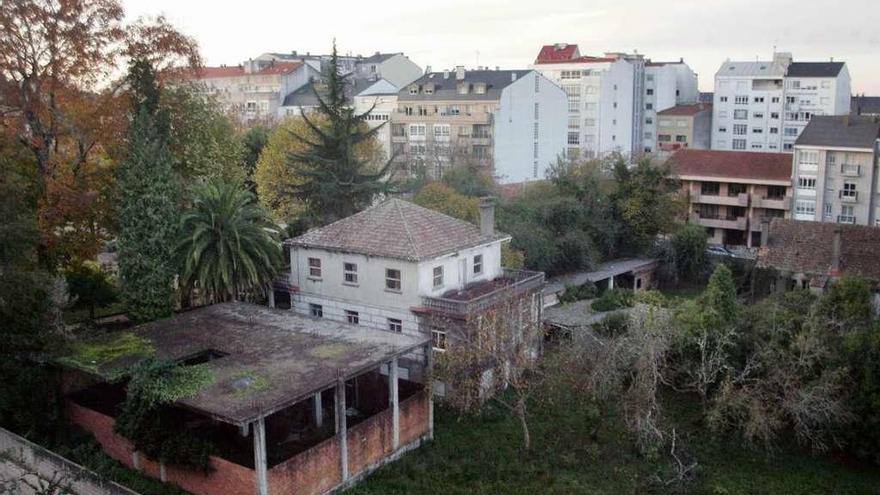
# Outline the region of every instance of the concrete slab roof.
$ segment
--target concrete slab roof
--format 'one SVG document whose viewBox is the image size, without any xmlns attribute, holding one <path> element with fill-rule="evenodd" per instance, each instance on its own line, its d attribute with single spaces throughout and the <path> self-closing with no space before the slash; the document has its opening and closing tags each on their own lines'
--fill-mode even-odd
<svg viewBox="0 0 880 495">
<path fill-rule="evenodd" d="M 555 277 L 548 279 L 544 289 L 544 294 L 554 294 L 565 290 L 566 286 L 579 286 L 589 281 L 594 283 L 615 276 L 622 275 L 627 273 L 647 270 L 655 268 L 658 263 L 657 259 L 636 258 L 631 259 L 622 259 L 612 260 L 601 264 L 592 271 L 585 271 L 572 273 Z"/>
<path fill-rule="evenodd" d="M 189 359 L 209 350 L 225 355 L 205 363 L 213 377 L 213 382 L 202 388 L 196 396 L 179 400 L 176 404 L 227 422 L 241 426 L 294 404 L 316 392 L 334 386 L 339 378 L 350 378 L 428 343 L 430 339 L 424 336 L 413 336 L 322 319 L 300 316 L 288 310 L 273 309 L 246 303 L 233 302 L 213 305 L 135 327 L 131 333 L 150 342 L 155 356 L 180 361 Z M 102 376 L 107 377 L 142 359 L 142 355 L 124 357 L 101 366 L 97 372 Z"/>
</svg>

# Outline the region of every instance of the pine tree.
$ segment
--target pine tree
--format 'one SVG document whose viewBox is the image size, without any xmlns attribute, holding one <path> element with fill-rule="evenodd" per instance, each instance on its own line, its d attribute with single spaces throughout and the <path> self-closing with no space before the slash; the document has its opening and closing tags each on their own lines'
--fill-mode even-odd
<svg viewBox="0 0 880 495">
<path fill-rule="evenodd" d="M 357 115 L 348 103 L 345 90 L 347 76 L 339 74 L 335 41 L 328 70 L 325 95 L 321 96 L 316 90 L 319 114 L 327 119 L 327 125 L 320 125 L 304 113 L 303 118 L 317 138 L 310 138 L 300 135 L 294 136 L 305 145 L 304 151 L 290 154 L 287 165 L 295 168 L 300 181 L 292 187 L 292 194 L 307 205 L 307 215 L 310 221 L 317 224 L 325 224 L 350 215 L 368 206 L 377 195 L 389 191 L 390 183 L 386 180 L 392 165 L 391 159 L 377 169 L 370 161 L 358 157 L 355 152 L 356 145 L 374 138 L 380 127 L 368 129 L 364 122 L 372 109 Z"/>
<path fill-rule="evenodd" d="M 173 280 L 175 272 L 172 255 L 175 241 L 178 218 L 176 203 L 177 193 L 172 173 L 172 160 L 167 149 L 168 135 L 167 119 L 159 107 L 159 91 L 154 72 L 148 62 L 136 59 L 130 66 L 129 81 L 132 91 L 132 122 L 128 134 L 127 157 L 119 166 L 118 185 L 120 189 L 120 218 L 119 253 L 121 292 L 130 316 L 137 321 L 146 321 L 170 315 L 174 299 Z"/>
</svg>

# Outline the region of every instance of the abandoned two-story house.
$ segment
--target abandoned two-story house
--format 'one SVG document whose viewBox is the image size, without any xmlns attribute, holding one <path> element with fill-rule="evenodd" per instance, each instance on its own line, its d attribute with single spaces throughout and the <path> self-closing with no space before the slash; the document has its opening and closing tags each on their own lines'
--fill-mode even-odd
<svg viewBox="0 0 880 495">
<path fill-rule="evenodd" d="M 536 322 L 540 320 L 543 273 L 506 269 L 501 266 L 501 246 L 511 238 L 494 230 L 494 202 L 486 197 L 481 204 L 481 226 L 477 226 L 400 199 L 390 199 L 359 213 L 287 241 L 290 252 L 289 280 L 281 290 L 290 293 L 291 308 L 300 314 L 346 322 L 350 324 L 411 335 L 430 335 L 435 351 L 446 350 L 451 325 L 458 327 L 474 319 L 494 305 L 521 298 L 530 308 L 529 317 Z M 406 365 L 402 364 L 402 376 L 406 376 Z"/>
</svg>

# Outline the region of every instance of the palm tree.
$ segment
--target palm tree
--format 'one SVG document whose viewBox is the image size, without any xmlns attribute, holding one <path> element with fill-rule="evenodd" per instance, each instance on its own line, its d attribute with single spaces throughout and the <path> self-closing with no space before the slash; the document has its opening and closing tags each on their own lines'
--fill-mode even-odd
<svg viewBox="0 0 880 495">
<path fill-rule="evenodd" d="M 238 182 L 213 181 L 194 187 L 192 207 L 182 214 L 180 239 L 176 251 L 180 264 L 180 283 L 187 294 L 197 287 L 205 300 L 216 302 L 263 294 L 276 275 L 282 260 L 282 251 L 279 236 L 280 229 L 272 221 L 267 212 L 259 206 L 254 195 Z"/>
</svg>

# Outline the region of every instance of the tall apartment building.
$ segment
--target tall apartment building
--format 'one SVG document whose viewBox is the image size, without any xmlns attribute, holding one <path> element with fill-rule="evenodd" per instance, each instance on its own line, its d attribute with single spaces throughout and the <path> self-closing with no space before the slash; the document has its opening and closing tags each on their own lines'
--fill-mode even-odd
<svg viewBox="0 0 880 495">
<path fill-rule="evenodd" d="M 794 145 L 792 181 L 795 189 L 794 219 L 864 225 L 880 225 L 880 179 L 878 153 L 880 146 L 880 120 L 874 116 L 814 116 Z"/>
<path fill-rule="evenodd" d="M 309 83 L 310 79 L 319 75 L 316 70 L 300 61 L 250 60 L 239 65 L 212 67 L 203 67 L 187 78 L 203 84 L 205 93 L 214 96 L 227 112 L 243 124 L 258 123 L 269 123 L 275 119 L 287 95 Z"/>
<path fill-rule="evenodd" d="M 676 62 L 647 62 L 645 68 L 644 100 L 643 151 L 649 153 L 657 151 L 659 147 L 659 113 L 679 106 L 690 106 L 699 103 L 698 77 L 690 67 L 681 59 Z"/>
<path fill-rule="evenodd" d="M 791 152 L 797 138 L 814 115 L 844 115 L 850 112 L 850 77 L 844 62 L 794 62 L 790 53 L 774 53 L 773 61 L 740 62 L 726 61 L 716 73 L 713 110 L 712 149 L 721 150 Z"/>
<path fill-rule="evenodd" d="M 698 101 L 697 75 L 681 59 L 677 62 L 653 62 L 639 54 L 609 52 L 600 57 L 581 55 L 576 44 L 556 44 L 543 46 L 532 67 L 561 86 L 569 98 L 567 150 L 570 155 L 576 153 L 588 158 L 598 157 L 611 153 L 620 153 L 631 156 L 654 151 L 656 147 L 656 112 L 682 104 L 692 104 Z"/>
<path fill-rule="evenodd" d="M 457 162 L 473 162 L 490 168 L 500 183 L 509 183 L 543 179 L 546 168 L 565 150 L 567 103 L 565 93 L 555 84 L 534 70 L 466 70 L 460 65 L 455 71 L 429 72 L 406 86 L 398 94 L 398 107 L 391 117 L 391 137 L 393 152 L 404 162 L 410 173 L 422 173 L 436 177 L 442 175 L 444 169 Z"/>
<path fill-rule="evenodd" d="M 707 150 L 679 150 L 669 158 L 672 177 L 681 183 L 682 191 L 688 202 L 688 222 L 706 227 L 710 243 L 756 247 L 761 244 L 761 229 L 765 219 L 789 218 L 792 203 L 790 155 L 782 153 L 751 153 Z"/>
</svg>

